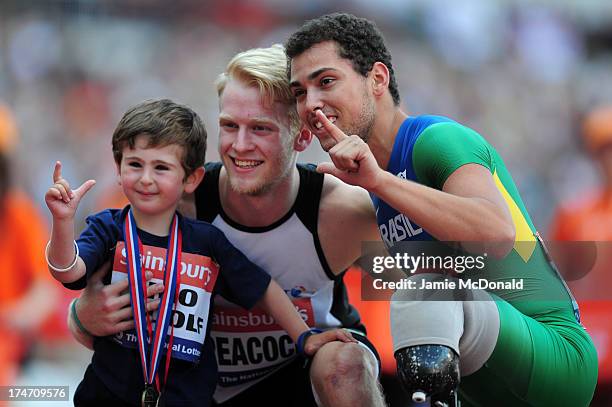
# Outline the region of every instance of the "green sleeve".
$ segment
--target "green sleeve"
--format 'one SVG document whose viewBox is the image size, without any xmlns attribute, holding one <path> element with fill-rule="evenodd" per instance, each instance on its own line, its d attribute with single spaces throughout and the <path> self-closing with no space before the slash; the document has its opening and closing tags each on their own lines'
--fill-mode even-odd
<svg viewBox="0 0 612 407">
<path fill-rule="evenodd" d="M 488 168 L 492 174 L 495 170 L 490 146 L 478 133 L 473 130 L 454 122 L 445 122 L 431 125 L 422 132 L 415 143 L 412 155 L 415 173 L 419 182 L 440 190 L 448 177 L 461 166 L 471 163 L 476 163 Z"/>
</svg>

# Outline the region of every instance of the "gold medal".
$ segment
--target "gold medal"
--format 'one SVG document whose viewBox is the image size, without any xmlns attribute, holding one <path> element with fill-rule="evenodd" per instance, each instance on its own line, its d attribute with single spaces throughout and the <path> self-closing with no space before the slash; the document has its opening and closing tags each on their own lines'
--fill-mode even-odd
<svg viewBox="0 0 612 407">
<path fill-rule="evenodd" d="M 158 393 L 153 386 L 147 385 L 146 385 L 144 390 L 142 394 L 141 403 L 142 407 L 156 407 L 158 403 L 159 398 L 159 394 Z"/>
</svg>

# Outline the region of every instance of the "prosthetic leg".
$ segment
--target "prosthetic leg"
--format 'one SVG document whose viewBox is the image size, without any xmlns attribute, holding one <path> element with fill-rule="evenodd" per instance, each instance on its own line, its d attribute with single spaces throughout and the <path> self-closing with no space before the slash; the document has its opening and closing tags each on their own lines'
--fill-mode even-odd
<svg viewBox="0 0 612 407">
<path fill-rule="evenodd" d="M 479 370 L 490 357 L 497 341 L 500 323 L 497 307 L 489 294 L 481 290 L 472 290 L 466 295 L 462 295 L 462 300 L 447 301 L 448 293 L 441 292 L 441 301 L 431 296 L 424 297 L 421 290 L 398 290 L 393 294 L 390 309 L 391 329 L 398 374 L 403 386 L 414 402 L 420 403 L 430 398 L 432 407 L 459 407 L 457 390 L 460 382 L 460 374 L 466 376 Z M 409 278 L 414 281 L 417 287 L 421 287 L 421 280 L 435 281 L 446 276 L 433 274 L 419 274 Z"/>
<path fill-rule="evenodd" d="M 395 353 L 398 375 L 404 388 L 416 403 L 424 403 L 429 396 L 432 407 L 459 407 L 459 402 L 457 396 L 457 389 L 460 381 L 459 362 L 459 356 L 449 347 L 442 345 L 417 345 L 399 349 Z"/>
</svg>

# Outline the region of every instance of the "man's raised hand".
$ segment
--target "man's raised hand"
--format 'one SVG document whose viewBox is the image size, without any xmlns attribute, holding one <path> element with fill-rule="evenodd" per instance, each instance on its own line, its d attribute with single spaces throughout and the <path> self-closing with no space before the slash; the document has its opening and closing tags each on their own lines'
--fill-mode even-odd
<svg viewBox="0 0 612 407">
<path fill-rule="evenodd" d="M 349 184 L 360 186 L 370 191 L 378 181 L 378 177 L 381 171 L 368 145 L 357 135 L 348 136 L 344 132 L 328 119 L 322 111 L 318 110 L 316 113 L 317 118 L 331 137 L 336 143 L 328 152 L 332 161 L 319 164 L 317 167 L 317 172 L 330 174 Z"/>
</svg>

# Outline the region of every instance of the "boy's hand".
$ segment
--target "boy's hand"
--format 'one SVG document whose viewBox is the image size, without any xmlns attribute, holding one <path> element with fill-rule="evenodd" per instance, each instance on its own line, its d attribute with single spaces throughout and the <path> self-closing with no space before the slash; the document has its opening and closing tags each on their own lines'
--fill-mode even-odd
<svg viewBox="0 0 612 407">
<path fill-rule="evenodd" d="M 336 341 L 336 340 L 347 343 L 354 342 L 352 343 L 357 343 L 358 341 L 352 337 L 349 331 L 342 329 L 331 329 L 318 334 L 314 334 L 309 336 L 306 340 L 304 347 L 304 351 L 308 356 L 312 356 L 324 345 L 329 342 Z"/>
<path fill-rule="evenodd" d="M 61 172 L 62 162 L 56 161 L 53 175 L 53 184 L 49 189 L 45 195 L 45 201 L 52 215 L 56 219 L 69 219 L 73 218 L 81 198 L 94 186 L 96 180 L 89 180 L 84 182 L 80 187 L 75 190 L 71 189 L 67 180 L 62 177 Z"/>
</svg>

